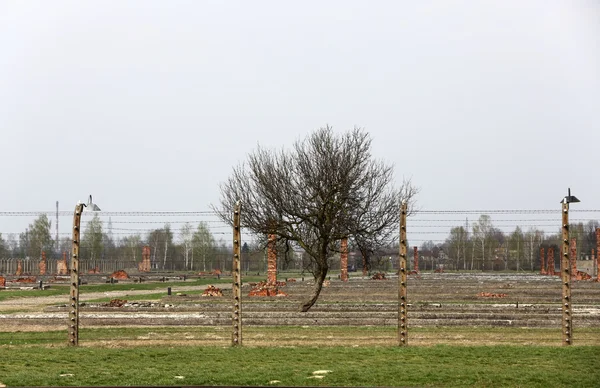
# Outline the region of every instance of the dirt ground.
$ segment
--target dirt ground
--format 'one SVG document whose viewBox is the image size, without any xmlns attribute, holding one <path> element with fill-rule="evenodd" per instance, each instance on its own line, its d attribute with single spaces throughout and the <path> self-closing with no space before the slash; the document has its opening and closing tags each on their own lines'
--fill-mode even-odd
<svg viewBox="0 0 600 388">
<path fill-rule="evenodd" d="M 408 321 L 411 343 L 425 346 L 443 343 L 459 345 L 470 344 L 537 344 L 560 345 L 561 305 L 561 287 L 559 278 L 538 275 L 450 274 L 423 274 L 409 278 Z M 246 342 L 256 346 L 308 346 L 339 345 L 343 346 L 388 345 L 395 342 L 398 319 L 398 279 L 384 280 L 354 278 L 345 283 L 333 278 L 324 289 L 318 302 L 308 313 L 298 312 L 298 306 L 311 292 L 312 282 L 289 282 L 284 289 L 288 297 L 243 297 L 242 319 Z M 139 296 L 157 294 L 157 290 L 130 290 L 81 294 L 80 320 L 82 329 L 102 328 L 107 329 L 123 328 L 123 333 L 114 338 L 82 339 L 82 346 L 122 346 L 163 344 L 180 345 L 227 345 L 231 337 L 231 314 L 232 308 L 231 285 L 218 285 L 224 289 L 224 297 L 202 297 L 198 293 L 186 295 L 186 291 L 202 291 L 207 286 L 190 286 L 172 287 L 172 296 L 145 301 Z M 37 332 L 66 330 L 68 295 L 19 298 L 0 301 L 0 332 Z M 579 344 L 600 344 L 600 283 L 578 281 L 572 285 L 575 334 L 579 329 Z M 103 303 L 89 302 L 99 298 L 126 299 L 133 296 L 137 298 L 121 307 L 108 307 Z M 288 329 L 272 331 L 273 326 Z M 249 285 L 243 287 L 246 296 Z M 169 329 L 157 332 L 154 328 Z M 320 330 L 305 330 L 316 327 Z"/>
</svg>

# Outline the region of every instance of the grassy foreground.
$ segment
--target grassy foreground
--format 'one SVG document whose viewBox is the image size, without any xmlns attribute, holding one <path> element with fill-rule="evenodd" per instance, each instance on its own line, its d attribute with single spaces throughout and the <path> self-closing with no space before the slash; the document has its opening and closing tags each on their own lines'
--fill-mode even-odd
<svg viewBox="0 0 600 388">
<path fill-rule="evenodd" d="M 561 386 L 597 387 L 599 379 L 600 346 L 559 347 L 539 347 L 535 346 L 459 347 L 441 345 L 430 347 L 302 347 L 280 348 L 267 347 L 241 348 L 217 347 L 141 347 L 121 348 L 87 347 L 69 348 L 65 346 L 49 347 L 41 346 L 1 347 L 0 382 L 9 385 L 246 385 L 399 386 L 519 386 L 538 387 Z M 316 379 L 314 371 L 331 371 L 322 375 Z"/>
</svg>

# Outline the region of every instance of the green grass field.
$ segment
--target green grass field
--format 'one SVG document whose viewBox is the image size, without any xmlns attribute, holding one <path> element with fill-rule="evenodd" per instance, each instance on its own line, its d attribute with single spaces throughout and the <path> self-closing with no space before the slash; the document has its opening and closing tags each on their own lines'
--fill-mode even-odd
<svg viewBox="0 0 600 388">
<path fill-rule="evenodd" d="M 550 387 L 554 386 L 597 387 L 599 379 L 600 347 L 539 347 L 535 346 L 455 347 L 442 345 L 430 347 L 248 347 L 237 348 L 223 347 L 129 347 L 121 348 L 87 347 L 70 348 L 65 346 L 47 347 L 33 346 L 1 347 L 0 381 L 8 386 L 27 385 L 230 385 L 365 386 L 463 386 L 496 387 L 505 386 Z M 318 375 L 314 371 L 331 371 Z"/>
</svg>

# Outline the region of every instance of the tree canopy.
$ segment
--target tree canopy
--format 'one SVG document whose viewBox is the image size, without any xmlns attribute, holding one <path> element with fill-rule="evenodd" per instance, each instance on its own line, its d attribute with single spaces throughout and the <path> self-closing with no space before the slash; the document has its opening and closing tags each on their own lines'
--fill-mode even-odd
<svg viewBox="0 0 600 388">
<path fill-rule="evenodd" d="M 241 221 L 243 226 L 260 235 L 273 234 L 302 248 L 314 263 L 315 286 L 311 298 L 302 304 L 301 311 L 307 311 L 316 302 L 329 269 L 328 259 L 338 250 L 339 241 L 343 238 L 352 238 L 364 245 L 372 246 L 390 239 L 395 232 L 399 218 L 399 204 L 402 193 L 416 194 L 416 190 L 406 181 L 400 189 L 393 187 L 393 167 L 374 158 L 371 153 L 371 139 L 367 132 L 359 128 L 338 135 L 329 127 L 324 127 L 296 142 L 290 150 L 275 151 L 259 147 L 249 155 L 247 161 L 234 168 L 232 175 L 221 186 L 221 205 L 218 211 L 223 220 L 230 221 L 232 208 L 238 200 L 242 203 Z"/>
</svg>

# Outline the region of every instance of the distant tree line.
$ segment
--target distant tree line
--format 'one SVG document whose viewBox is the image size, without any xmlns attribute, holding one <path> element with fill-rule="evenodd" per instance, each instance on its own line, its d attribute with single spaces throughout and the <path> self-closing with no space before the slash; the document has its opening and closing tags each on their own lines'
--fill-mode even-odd
<svg viewBox="0 0 600 388">
<path fill-rule="evenodd" d="M 525 231 L 518 225 L 511 233 L 505 233 L 493 225 L 490 216 L 482 214 L 469 231 L 463 226 L 453 227 L 444 242 L 436 244 L 432 241 L 424 242 L 419 248 L 420 264 L 420 269 L 426 269 L 428 264 L 432 270 L 442 265 L 449 269 L 466 270 L 516 270 L 535 271 L 540 269 L 540 248 L 544 246 L 546 253 L 548 248 L 554 247 L 555 262 L 558 266 L 561 243 L 561 231 L 558 227 L 556 233 L 547 233 L 533 226 Z M 591 256 L 591 251 L 596 249 L 596 238 L 595 231 L 600 225 L 598 221 L 590 221 L 586 223 L 570 223 L 570 237 L 576 239 L 578 259 L 584 259 Z"/>
</svg>

